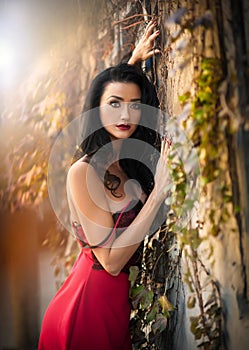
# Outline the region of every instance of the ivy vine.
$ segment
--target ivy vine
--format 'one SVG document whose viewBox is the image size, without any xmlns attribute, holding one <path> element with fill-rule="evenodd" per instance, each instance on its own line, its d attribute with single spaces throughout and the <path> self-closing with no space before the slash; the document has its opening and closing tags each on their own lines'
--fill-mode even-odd
<svg viewBox="0 0 249 350">
<path fill-rule="evenodd" d="M 220 349 L 224 343 L 223 336 L 223 312 L 219 286 L 200 257 L 200 250 L 204 242 L 209 244 L 209 257 L 212 261 L 213 248 L 208 239 L 202 233 L 203 227 L 207 222 L 210 226 L 209 235 L 218 236 L 229 215 L 228 207 L 232 200 L 231 186 L 227 178 L 226 140 L 224 135 L 233 130 L 227 117 L 221 117 L 220 90 L 223 79 L 222 63 L 219 58 L 209 57 L 203 54 L 198 57 L 198 67 L 199 71 L 193 82 L 195 88 L 178 97 L 182 107 L 190 105 L 190 113 L 182 123 L 188 137 L 197 151 L 200 163 L 200 184 L 201 196 L 209 201 L 210 205 L 206 210 L 202 220 L 196 220 L 195 225 L 191 223 L 179 232 L 175 223 L 180 214 L 180 210 L 186 195 L 186 175 L 184 171 L 184 165 L 179 160 L 171 159 L 171 174 L 175 184 L 174 190 L 172 194 L 171 210 L 165 225 L 146 246 L 142 270 L 133 267 L 130 275 L 132 304 L 136 309 L 131 320 L 133 332 L 133 340 L 135 349 L 166 349 L 172 349 L 172 337 L 176 328 L 179 300 L 179 293 L 186 295 L 184 285 L 189 289 L 186 305 L 189 309 L 195 311 L 190 318 L 190 329 L 196 341 L 198 347 L 204 349 Z M 177 37 L 167 39 L 170 44 L 175 43 L 186 31 L 190 33 L 190 43 L 195 43 L 194 32 L 197 27 L 201 26 L 203 31 L 211 30 L 211 21 L 210 12 L 197 19 L 183 18 L 189 13 L 185 10 L 181 9 L 170 20 L 180 26 Z M 181 268 L 181 259 L 183 253 L 187 265 L 182 273 Z M 208 198 L 209 192 L 209 186 L 212 186 L 216 198 Z M 166 65 L 161 64 L 162 77 L 165 77 Z M 172 284 L 177 295 L 174 299 L 171 292 Z M 165 96 L 159 88 L 161 101 L 165 101 Z M 190 210 L 194 208 L 194 202 L 188 204 Z M 176 250 L 176 254 L 171 254 L 172 250 Z M 169 46 L 164 51 L 170 51 Z"/>
</svg>

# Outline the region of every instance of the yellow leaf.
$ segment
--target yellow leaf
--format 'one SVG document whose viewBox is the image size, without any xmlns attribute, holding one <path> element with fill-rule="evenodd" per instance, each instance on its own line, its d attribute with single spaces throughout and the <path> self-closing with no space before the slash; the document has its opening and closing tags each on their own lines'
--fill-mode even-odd
<svg viewBox="0 0 249 350">
<path fill-rule="evenodd" d="M 166 312 L 172 311 L 174 310 L 174 306 L 170 303 L 166 296 L 167 295 L 165 295 L 161 296 L 158 300 L 158 301 L 160 304 L 162 308 L 163 313 L 168 313 Z"/>
</svg>

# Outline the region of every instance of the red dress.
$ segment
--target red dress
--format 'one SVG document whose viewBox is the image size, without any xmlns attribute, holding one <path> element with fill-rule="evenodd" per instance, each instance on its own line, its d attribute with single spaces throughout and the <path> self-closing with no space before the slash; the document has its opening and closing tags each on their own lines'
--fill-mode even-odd
<svg viewBox="0 0 249 350">
<path fill-rule="evenodd" d="M 38 348 L 40 350 L 131 350 L 132 348 L 129 330 L 130 309 L 129 298 L 129 267 L 132 265 L 138 265 L 141 260 L 142 248 L 142 244 L 117 277 L 113 276 L 106 272 L 96 258 L 91 249 L 87 247 L 85 242 L 82 242 L 82 249 L 74 265 L 70 274 L 49 305 L 44 317 L 40 337 Z M 139 200 L 134 207 L 123 212 L 114 214 L 114 221 L 118 228 L 127 227 L 132 221 L 141 209 L 142 204 Z"/>
</svg>

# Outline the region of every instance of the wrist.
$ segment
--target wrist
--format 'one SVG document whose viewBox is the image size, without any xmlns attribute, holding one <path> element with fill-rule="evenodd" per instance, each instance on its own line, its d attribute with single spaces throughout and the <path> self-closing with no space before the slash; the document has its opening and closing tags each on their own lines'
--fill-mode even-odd
<svg viewBox="0 0 249 350">
<path fill-rule="evenodd" d="M 155 186 L 152 191 L 150 195 L 150 197 L 151 201 L 158 205 L 161 205 L 164 200 L 165 200 L 165 196 L 163 192 L 164 191 L 161 191 L 157 190 L 156 186 Z"/>
<path fill-rule="evenodd" d="M 137 58 L 136 57 L 132 55 L 129 60 L 128 63 L 128 64 L 133 65 L 138 65 L 140 66 L 142 62 L 142 60 Z"/>
</svg>

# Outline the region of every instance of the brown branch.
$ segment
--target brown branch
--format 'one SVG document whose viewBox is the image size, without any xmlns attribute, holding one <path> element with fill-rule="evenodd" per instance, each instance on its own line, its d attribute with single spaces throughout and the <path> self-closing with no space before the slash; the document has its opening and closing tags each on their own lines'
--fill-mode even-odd
<svg viewBox="0 0 249 350">
<path fill-rule="evenodd" d="M 121 30 L 125 30 L 140 24 L 146 22 L 146 20 L 144 20 L 142 21 L 136 22 L 132 24 L 121 28 Z"/>
<path fill-rule="evenodd" d="M 123 23 L 131 19 L 138 17 L 145 17 L 145 15 L 146 14 L 135 14 L 137 15 L 133 15 L 121 20 L 115 21 L 112 23 L 113 26 L 119 24 L 119 23 Z M 151 15 L 146 15 L 147 16 L 152 18 L 155 16 Z"/>
</svg>

